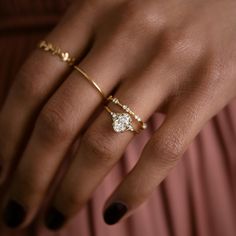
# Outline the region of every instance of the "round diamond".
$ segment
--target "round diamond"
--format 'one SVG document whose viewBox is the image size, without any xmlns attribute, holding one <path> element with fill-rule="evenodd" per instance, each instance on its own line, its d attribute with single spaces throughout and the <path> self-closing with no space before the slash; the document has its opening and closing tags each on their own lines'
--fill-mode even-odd
<svg viewBox="0 0 236 236">
<path fill-rule="evenodd" d="M 116 116 L 111 117 L 113 118 L 113 123 L 112 123 L 114 131 L 119 132 L 123 132 L 127 130 L 130 130 L 131 125 L 132 121 L 132 120 L 129 114 L 125 113 L 116 113 Z"/>
<path fill-rule="evenodd" d="M 145 123 L 143 123 L 142 127 L 144 128 L 142 129 L 146 129 L 147 128 L 147 124 Z"/>
</svg>

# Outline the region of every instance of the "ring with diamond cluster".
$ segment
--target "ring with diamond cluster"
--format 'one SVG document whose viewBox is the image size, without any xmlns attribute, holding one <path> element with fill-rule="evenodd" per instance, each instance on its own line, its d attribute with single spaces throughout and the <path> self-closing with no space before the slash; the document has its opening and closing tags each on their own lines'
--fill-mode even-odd
<svg viewBox="0 0 236 236">
<path fill-rule="evenodd" d="M 131 110 L 128 106 L 121 103 L 118 98 L 116 98 L 111 95 L 106 99 L 109 101 L 110 101 L 119 106 L 125 111 L 127 112 L 123 113 L 116 113 L 111 111 L 108 106 L 105 106 L 105 108 L 110 114 L 114 123 L 112 123 L 114 131 L 119 132 L 123 132 L 129 130 L 134 132 L 139 133 L 141 129 L 146 129 L 147 125 L 146 123 L 142 121 L 142 119 Z M 140 125 L 140 127 L 139 129 L 135 129 L 132 123 L 133 119 L 132 121 L 131 115 Z"/>
<path fill-rule="evenodd" d="M 106 104 L 104 107 L 106 111 L 108 111 L 112 118 L 112 126 L 114 131 L 116 132 L 120 132 L 131 131 L 137 133 L 139 133 L 141 129 L 142 130 L 147 128 L 147 124 L 126 105 L 121 103 L 118 98 L 114 97 L 110 94 L 107 98 L 105 95 L 102 91 L 101 89 L 96 82 L 89 77 L 86 72 L 85 72 L 75 64 L 75 58 L 71 57 L 69 53 L 67 52 L 63 52 L 60 48 L 53 45 L 53 44 L 44 40 L 39 43 L 38 47 L 46 52 L 50 52 L 52 55 L 56 55 L 57 56 L 64 62 L 65 62 L 70 66 L 71 66 L 83 76 L 99 93 L 103 99 L 107 102 L 111 102 L 117 105 L 125 111 L 126 112 L 120 113 L 111 111 L 111 109 Z M 139 126 L 139 128 L 135 128 L 132 117 L 138 122 Z"/>
</svg>

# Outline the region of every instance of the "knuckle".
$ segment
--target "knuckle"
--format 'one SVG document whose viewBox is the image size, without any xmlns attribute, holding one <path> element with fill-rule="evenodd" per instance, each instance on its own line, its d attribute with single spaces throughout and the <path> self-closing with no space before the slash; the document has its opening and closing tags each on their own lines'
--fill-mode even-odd
<svg viewBox="0 0 236 236">
<path fill-rule="evenodd" d="M 140 33 L 147 32 L 148 32 L 149 35 L 156 32 L 156 36 L 159 31 L 160 26 L 164 24 L 164 18 L 161 13 L 157 8 L 155 8 L 148 6 L 143 6 L 142 2 L 136 1 L 128 1 L 123 5 L 122 18 L 122 22 L 127 26 L 133 30 L 131 31 L 137 30 L 138 32 L 143 31 Z"/>
<path fill-rule="evenodd" d="M 58 141 L 67 139 L 71 136 L 73 131 L 72 122 L 70 122 L 70 118 L 64 113 L 63 109 L 59 106 L 51 106 L 49 105 L 44 108 L 43 109 L 39 116 L 37 123 L 37 130 L 40 135 L 42 135 L 43 139 L 47 139 L 45 140 L 50 142 L 55 141 L 59 142 Z"/>
<path fill-rule="evenodd" d="M 91 160 L 92 162 L 97 161 L 101 162 L 101 161 L 106 163 L 114 160 L 116 155 L 116 146 L 111 138 L 109 138 L 103 134 L 99 134 L 99 132 L 92 131 L 88 131 L 84 136 L 82 140 L 83 146 L 89 154 L 87 158 L 91 158 L 94 160 Z"/>
<path fill-rule="evenodd" d="M 199 59 L 203 55 L 205 51 L 204 46 L 202 40 L 201 40 L 196 37 L 194 38 L 191 33 L 185 32 L 177 32 L 177 34 L 174 30 L 171 32 L 165 32 L 164 39 L 164 47 L 168 54 L 176 59 L 180 60 L 180 59 L 185 61 L 183 62 L 190 61 L 195 61 Z"/>
<path fill-rule="evenodd" d="M 33 71 L 28 69 L 25 64 L 19 72 L 17 76 L 17 78 L 14 85 L 14 93 L 19 96 L 18 97 L 23 99 L 27 101 L 29 100 L 29 97 L 32 98 L 31 101 L 41 98 L 44 95 L 45 89 L 43 89 L 43 83 L 40 82 L 43 80 L 37 79 L 35 77 L 36 75 L 41 77 L 42 79 L 43 77 L 42 72 L 40 72 L 41 75 L 38 74 Z"/>
<path fill-rule="evenodd" d="M 76 210 L 82 206 L 84 204 L 86 200 L 81 199 L 84 198 L 78 194 L 80 192 L 69 192 L 71 193 L 66 193 L 60 197 L 60 202 L 65 203 L 66 203 L 66 210 L 67 212 Z M 61 203 L 60 205 L 62 205 Z"/>
<path fill-rule="evenodd" d="M 183 139 L 181 135 L 179 135 L 179 132 L 170 132 L 170 133 L 163 136 L 159 136 L 154 139 L 151 144 L 152 149 L 153 153 L 156 153 L 158 159 L 165 163 L 174 163 L 180 158 L 184 151 L 184 143 Z"/>
<path fill-rule="evenodd" d="M 214 55 L 210 60 L 208 64 L 207 63 L 208 74 L 207 79 L 204 80 L 204 88 L 200 88 L 207 93 L 206 94 L 206 95 L 210 95 L 209 91 L 214 89 L 221 84 L 224 83 L 226 78 L 229 78 L 230 75 L 227 72 L 232 71 L 234 71 L 231 61 L 229 61 L 221 56 L 221 57 L 218 55 Z M 225 76 L 226 74 L 227 73 L 227 76 Z"/>
<path fill-rule="evenodd" d="M 29 194 L 31 199 L 37 199 L 44 193 L 46 189 L 46 185 L 42 182 L 35 179 L 37 177 L 33 175 L 35 174 L 28 174 L 24 175 L 23 173 L 21 174 L 17 174 L 16 180 L 13 184 L 12 190 L 11 192 L 20 199 L 27 199 L 29 198 Z"/>
</svg>

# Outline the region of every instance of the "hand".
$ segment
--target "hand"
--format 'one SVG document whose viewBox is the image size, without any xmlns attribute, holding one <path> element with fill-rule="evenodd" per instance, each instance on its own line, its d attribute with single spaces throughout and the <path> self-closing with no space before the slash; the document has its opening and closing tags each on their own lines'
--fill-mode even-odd
<svg viewBox="0 0 236 236">
<path fill-rule="evenodd" d="M 114 95 L 126 104 L 146 121 L 156 111 L 164 110 L 166 114 L 165 120 L 146 145 L 139 160 L 133 169 L 120 184 L 104 206 L 104 220 L 111 225 L 130 216 L 137 207 L 142 204 L 175 165 L 204 124 L 236 96 L 236 42 L 236 2 L 232 0 L 219 1 L 201 0 L 172 0 L 164 1 L 150 0 L 146 1 L 134 0 L 106 1 L 102 0 L 83 1 L 73 3 L 60 23 L 45 39 L 77 57 L 80 65 L 100 86 L 107 96 L 115 89 Z M 4 210 L 4 221 L 10 227 L 24 227 L 33 220 L 57 172 L 67 153 L 80 134 L 81 141 L 72 161 L 50 202 L 50 206 L 45 217 L 46 226 L 53 230 L 63 226 L 87 201 L 97 186 L 121 157 L 127 146 L 134 136 L 134 132 L 114 133 L 110 116 L 104 108 L 96 117 L 93 112 L 101 106 L 102 99 L 93 87 L 78 73 L 56 57 L 37 49 L 20 70 L 1 111 L 0 120 L 0 138 L 2 171 L 1 182 L 5 180 L 13 163 L 17 161 L 17 155 L 21 157 L 5 199 Z M 92 117 L 90 125 L 86 126 L 87 122 Z M 21 155 L 19 150 L 25 150 Z"/>
</svg>

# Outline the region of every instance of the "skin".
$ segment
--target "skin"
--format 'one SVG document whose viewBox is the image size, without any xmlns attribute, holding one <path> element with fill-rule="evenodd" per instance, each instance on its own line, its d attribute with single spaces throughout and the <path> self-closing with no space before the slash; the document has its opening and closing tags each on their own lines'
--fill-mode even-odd
<svg viewBox="0 0 236 236">
<path fill-rule="evenodd" d="M 192 141 L 207 121 L 215 115 L 236 96 L 236 46 L 235 42 L 236 34 L 235 0 L 214 1 L 208 0 L 170 0 L 166 1 L 150 0 L 144 2 L 140 0 L 105 0 L 83 0 L 74 1 L 57 27 L 45 39 L 58 46 L 78 59 L 78 65 L 99 84 L 105 94 L 109 95 L 115 89 L 113 95 L 137 113 L 145 122 L 156 111 L 165 113 L 165 119 L 159 129 L 155 131 L 143 150 L 138 162 L 127 175 L 105 203 L 104 210 L 114 201 L 124 202 L 128 207 L 128 211 L 122 219 L 129 217 L 150 195 L 176 164 Z M 69 165 L 50 200 L 49 206 L 53 206 L 65 215 L 67 221 L 75 215 L 88 200 L 92 193 L 110 170 L 119 160 L 135 134 L 131 132 L 115 133 L 112 128 L 110 115 L 103 109 L 101 109 L 95 117 L 94 112 L 98 107 L 102 108 L 102 100 L 98 92 L 78 73 L 54 56 L 37 48 L 20 70 L 0 112 L 0 138 L 2 171 L 0 176 L 2 185 L 9 174 L 10 167 L 16 162 L 19 150 L 23 150 L 13 176 L 10 175 L 11 184 L 4 198 L 3 210 L 9 199 L 14 199 L 27 209 L 26 217 L 20 228 L 29 225 L 36 215 L 51 183 L 73 142 L 80 136 L 81 140 L 74 153 L 73 160 Z"/>
</svg>

